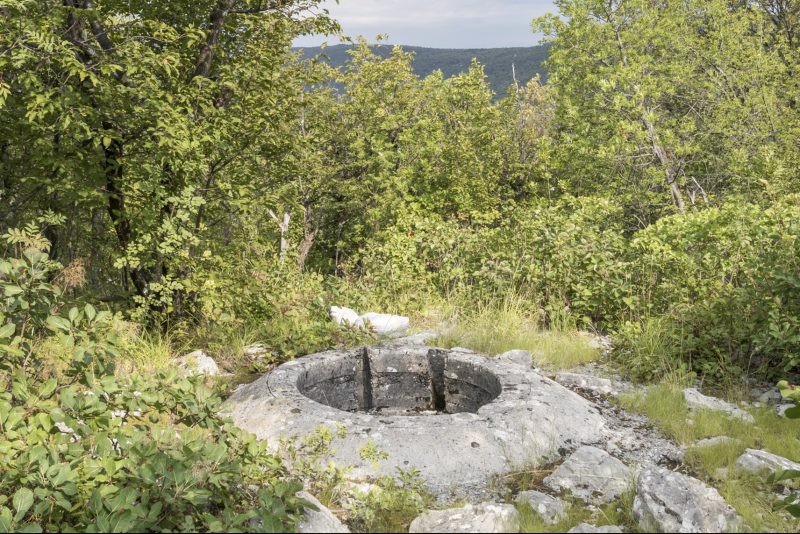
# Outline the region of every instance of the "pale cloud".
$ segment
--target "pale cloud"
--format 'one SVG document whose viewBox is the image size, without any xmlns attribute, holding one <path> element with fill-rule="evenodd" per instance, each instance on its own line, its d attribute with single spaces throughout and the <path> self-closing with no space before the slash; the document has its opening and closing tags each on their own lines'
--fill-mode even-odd
<svg viewBox="0 0 800 534">
<path fill-rule="evenodd" d="M 390 43 L 445 48 L 473 48 L 536 45 L 539 37 L 532 33 L 530 23 L 536 17 L 555 10 L 552 0 L 341 0 L 338 4 L 332 0 L 326 0 L 322 5 L 340 22 L 346 35 L 353 37 L 362 35 L 371 41 L 379 34 L 388 34 Z M 325 41 L 335 45 L 336 39 L 317 36 L 309 36 L 298 39 L 295 44 L 299 46 L 311 46 Z"/>
</svg>

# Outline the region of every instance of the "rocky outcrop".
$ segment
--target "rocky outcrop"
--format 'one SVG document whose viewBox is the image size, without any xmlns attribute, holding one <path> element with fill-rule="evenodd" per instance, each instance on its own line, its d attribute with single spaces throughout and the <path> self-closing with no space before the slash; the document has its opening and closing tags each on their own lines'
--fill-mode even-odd
<svg viewBox="0 0 800 534">
<path fill-rule="evenodd" d="M 533 365 L 532 352 L 525 350 L 515 349 L 503 353 L 496 356 L 495 359 L 499 361 L 505 361 L 526 367 L 532 367 Z"/>
<path fill-rule="evenodd" d="M 304 508 L 304 516 L 297 526 L 297 532 L 302 533 L 350 533 L 349 529 L 326 507 L 321 504 L 315 497 L 306 492 L 299 492 L 297 496 L 313 504 L 319 510 L 314 510 L 307 507 Z"/>
<path fill-rule="evenodd" d="M 550 524 L 555 524 L 566 517 L 565 505 L 561 499 L 537 491 L 532 490 L 520 492 L 514 501 L 520 504 L 526 504 L 541 517 L 544 522 Z"/>
<path fill-rule="evenodd" d="M 357 481 L 397 473 L 397 468 L 418 468 L 428 490 L 442 502 L 464 497 L 479 503 L 492 497 L 490 489 L 496 477 L 535 465 L 545 465 L 559 457 L 559 450 L 570 450 L 577 444 L 607 442 L 611 433 L 604 419 L 590 402 L 530 368 L 467 351 L 439 349 L 401 340 L 383 346 L 328 352 L 307 356 L 281 365 L 252 384 L 240 386 L 227 402 L 228 412 L 237 425 L 276 446 L 282 437 L 301 439 L 316 432 L 320 426 L 338 430 L 329 460 L 350 469 L 348 476 Z M 370 441 L 387 456 L 377 466 L 358 452 Z"/>
<path fill-rule="evenodd" d="M 783 457 L 761 450 L 747 449 L 737 460 L 736 466 L 741 469 L 753 472 L 765 471 L 800 470 L 800 464 Z"/>
<path fill-rule="evenodd" d="M 586 374 L 581 374 L 569 372 L 560 372 L 555 375 L 555 381 L 567 387 L 588 391 L 598 395 L 617 396 L 623 391 L 628 389 L 622 384 L 613 382 L 609 379 Z"/>
<path fill-rule="evenodd" d="M 556 491 L 566 490 L 576 497 L 587 502 L 598 503 L 607 503 L 617 498 L 630 487 L 632 480 L 632 474 L 629 468 L 624 464 L 604 451 L 592 446 L 584 446 L 575 451 L 568 459 L 543 481 L 546 486 Z"/>
<path fill-rule="evenodd" d="M 717 398 L 704 395 L 695 388 L 688 388 L 683 391 L 684 398 L 689 408 L 694 410 L 701 409 L 725 412 L 728 416 L 737 418 L 749 423 L 756 422 L 751 414 L 730 403 Z"/>
<path fill-rule="evenodd" d="M 476 505 L 468 505 L 464 507 L 426 512 L 418 517 L 411 523 L 409 533 L 519 533 L 521 517 L 515 507 L 511 505 L 486 502 Z"/>
<path fill-rule="evenodd" d="M 716 490 L 691 477 L 659 467 L 647 467 L 637 477 L 636 495 L 633 506 L 633 513 L 643 530 L 653 532 L 678 532 L 683 533 L 706 532 L 726 532 L 735 531 L 740 525 L 740 521 L 734 509 L 725 502 Z"/>
</svg>

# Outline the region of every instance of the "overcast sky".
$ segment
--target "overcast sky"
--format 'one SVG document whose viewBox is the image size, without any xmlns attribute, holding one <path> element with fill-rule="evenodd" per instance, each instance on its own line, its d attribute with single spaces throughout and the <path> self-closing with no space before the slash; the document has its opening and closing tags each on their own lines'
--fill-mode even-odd
<svg viewBox="0 0 800 534">
<path fill-rule="evenodd" d="M 529 46 L 537 44 L 539 38 L 532 33 L 530 23 L 536 17 L 554 9 L 552 0 L 340 0 L 338 6 L 334 0 L 326 0 L 323 4 L 341 24 L 346 35 L 353 37 L 362 35 L 372 42 L 377 34 L 389 34 L 388 43 L 441 48 L 483 48 Z M 314 46 L 326 41 L 331 45 L 339 43 L 335 37 L 310 36 L 297 39 L 294 46 Z"/>
</svg>

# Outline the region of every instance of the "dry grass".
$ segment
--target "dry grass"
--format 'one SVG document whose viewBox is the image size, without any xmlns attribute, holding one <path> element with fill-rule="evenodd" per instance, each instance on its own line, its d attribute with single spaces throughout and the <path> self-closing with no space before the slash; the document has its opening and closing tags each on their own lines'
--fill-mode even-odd
<svg viewBox="0 0 800 534">
<path fill-rule="evenodd" d="M 445 347 L 464 347 L 493 356 L 514 349 L 530 350 L 537 366 L 553 370 L 567 369 L 598 359 L 601 351 L 589 345 L 589 338 L 578 331 L 574 321 L 568 314 L 550 318 L 548 330 L 543 327 L 544 319 L 542 310 L 531 310 L 530 301 L 520 296 L 513 295 L 477 304 L 470 308 L 462 306 L 459 311 L 452 314 L 436 344 Z"/>
</svg>

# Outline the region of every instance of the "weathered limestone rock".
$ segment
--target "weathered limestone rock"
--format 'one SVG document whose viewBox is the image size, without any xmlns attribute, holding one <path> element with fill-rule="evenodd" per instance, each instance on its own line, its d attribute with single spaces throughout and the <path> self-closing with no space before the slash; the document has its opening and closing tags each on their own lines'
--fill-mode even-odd
<svg viewBox="0 0 800 534">
<path fill-rule="evenodd" d="M 331 306 L 330 311 L 331 319 L 339 325 L 345 325 L 356 326 L 360 318 L 358 313 L 350 308 L 345 307 Z"/>
<path fill-rule="evenodd" d="M 794 462 L 788 459 L 762 450 L 748 449 L 737 459 L 736 465 L 741 469 L 754 472 L 763 471 L 796 470 L 800 470 L 800 463 Z"/>
<path fill-rule="evenodd" d="M 220 370 L 214 359 L 208 356 L 201 350 L 197 350 L 178 359 L 178 365 L 188 375 L 202 374 L 210 376 L 215 376 L 220 374 Z"/>
<path fill-rule="evenodd" d="M 618 497 L 628 489 L 632 481 L 632 475 L 630 469 L 623 463 L 602 450 L 591 446 L 584 446 L 575 451 L 568 459 L 543 481 L 546 486 L 556 491 L 568 490 L 576 497 L 587 502 L 600 503 L 607 503 Z"/>
<path fill-rule="evenodd" d="M 720 411 L 725 413 L 732 417 L 738 418 L 749 423 L 754 423 L 755 421 L 752 415 L 736 406 L 732 404 L 717 398 L 704 395 L 695 388 L 688 388 L 683 391 L 685 400 L 690 409 L 702 409 Z"/>
<path fill-rule="evenodd" d="M 610 337 L 596 334 L 592 332 L 585 331 L 581 331 L 577 333 L 587 338 L 587 344 L 590 348 L 597 349 L 604 353 L 608 353 L 611 349 L 613 345 L 613 341 Z"/>
<path fill-rule="evenodd" d="M 330 457 L 319 460 L 350 468 L 349 477 L 356 481 L 396 473 L 397 468 L 418 468 L 428 489 L 442 501 L 462 497 L 478 502 L 490 498 L 492 479 L 510 472 L 552 462 L 559 457 L 559 450 L 571 450 L 578 444 L 605 443 L 613 433 L 592 403 L 531 369 L 467 351 L 445 350 L 399 340 L 390 344 L 344 351 L 331 351 L 308 356 L 281 365 L 253 383 L 240 386 L 229 400 L 226 409 L 236 424 L 276 448 L 280 438 L 301 438 L 315 432 L 321 425 L 335 431 L 341 427 L 347 434 L 334 440 Z M 389 456 L 377 466 L 361 457 L 359 452 L 368 441 Z"/>
<path fill-rule="evenodd" d="M 566 517 L 565 505 L 561 499 L 537 491 L 532 490 L 520 492 L 514 500 L 518 503 L 528 504 L 535 513 L 536 511 L 546 524 L 555 524 Z"/>
<path fill-rule="evenodd" d="M 582 523 L 567 531 L 569 533 L 622 533 L 623 531 L 621 528 L 615 525 L 608 525 L 599 527 L 585 523 Z"/>
<path fill-rule="evenodd" d="M 779 404 L 781 402 L 782 398 L 780 391 L 777 388 L 773 387 L 764 391 L 757 396 L 756 400 L 762 404 L 771 405 Z"/>
<path fill-rule="evenodd" d="M 270 352 L 265 345 L 258 343 L 246 347 L 244 351 L 244 355 L 248 358 L 252 360 L 258 360 L 268 356 Z"/>
<path fill-rule="evenodd" d="M 368 323 L 376 333 L 381 336 L 400 336 L 405 334 L 410 325 L 410 321 L 408 317 L 397 315 L 376 313 L 372 312 L 367 312 L 360 316 L 356 324 L 359 326 L 364 326 Z"/>
<path fill-rule="evenodd" d="M 350 533 L 349 529 L 326 507 L 321 504 L 318 500 L 307 492 L 298 492 L 297 496 L 310 502 L 320 510 L 316 511 L 306 507 L 304 510 L 305 514 L 302 520 L 297 527 L 297 532 L 304 534 L 307 533 Z"/>
<path fill-rule="evenodd" d="M 691 477 L 659 467 L 651 466 L 639 473 L 633 508 L 634 516 L 645 531 L 690 533 L 699 532 L 725 532 L 734 531 L 740 526 L 740 521 L 734 509 L 725 502 L 716 490 Z"/>
<path fill-rule="evenodd" d="M 520 365 L 524 367 L 533 367 L 532 353 L 526 350 L 514 349 L 500 354 L 495 357 L 498 361 L 506 361 Z"/>
<path fill-rule="evenodd" d="M 332 306 L 329 311 L 332 320 L 338 324 L 358 327 L 363 329 L 368 325 L 373 329 L 375 333 L 381 336 L 401 336 L 406 333 L 410 325 L 410 321 L 408 317 L 397 315 L 369 312 L 359 315 L 355 310 L 345 307 Z"/>
<path fill-rule="evenodd" d="M 581 374 L 566 372 L 558 372 L 555 377 L 555 381 L 567 387 L 573 388 L 577 388 L 593 392 L 593 393 L 603 395 L 617 396 L 620 392 L 620 388 L 609 379 L 590 375 Z"/>
<path fill-rule="evenodd" d="M 487 502 L 473 506 L 469 505 L 462 508 L 426 512 L 418 517 L 411 523 L 409 533 L 519 533 L 521 520 L 517 510 L 512 505 Z"/>
</svg>

